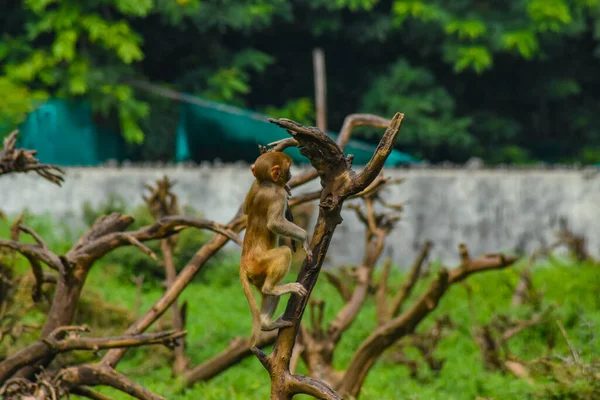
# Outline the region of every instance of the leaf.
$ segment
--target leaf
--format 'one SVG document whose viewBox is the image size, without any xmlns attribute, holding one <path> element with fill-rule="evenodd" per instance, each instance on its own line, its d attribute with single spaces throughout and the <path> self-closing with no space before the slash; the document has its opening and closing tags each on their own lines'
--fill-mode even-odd
<svg viewBox="0 0 600 400">
<path fill-rule="evenodd" d="M 247 68 L 252 69 L 258 72 L 263 72 L 267 66 L 273 64 L 274 58 L 270 55 L 261 51 L 251 48 L 245 49 L 235 55 L 231 65 L 240 69 L 244 69 Z"/>
<path fill-rule="evenodd" d="M 89 14 L 91 15 L 86 15 L 81 18 L 81 24 L 87 31 L 89 35 L 90 40 L 93 42 L 97 41 L 105 32 L 108 28 L 108 23 L 104 20 L 97 14 Z"/>
<path fill-rule="evenodd" d="M 35 50 L 27 60 L 19 64 L 10 64 L 5 67 L 5 71 L 8 77 L 20 82 L 30 82 L 34 80 L 39 72 L 48 65 L 51 60 L 47 53 L 42 50 Z"/>
<path fill-rule="evenodd" d="M 436 5 L 417 0 L 396 0 L 393 4 L 393 11 L 396 17 L 395 20 L 397 24 L 401 24 L 406 19 L 410 17 L 425 22 L 441 20 L 445 15 L 444 11 Z"/>
<path fill-rule="evenodd" d="M 68 72 L 69 74 L 69 90 L 70 94 L 75 95 L 81 95 L 87 93 L 88 89 L 88 85 L 87 81 L 89 70 L 89 64 L 84 58 L 79 58 L 70 64 Z"/>
<path fill-rule="evenodd" d="M 129 41 L 123 41 L 117 48 L 117 54 L 126 64 L 130 64 L 135 61 L 139 61 L 143 59 L 144 55 L 140 47 L 136 43 Z"/>
<path fill-rule="evenodd" d="M 476 20 L 453 20 L 446 25 L 445 28 L 446 33 L 451 35 L 456 33 L 460 39 L 474 39 L 479 37 L 485 34 L 487 29 L 485 25 L 482 21 Z"/>
<path fill-rule="evenodd" d="M 118 111 L 122 134 L 128 142 L 138 144 L 143 142 L 145 136 L 139 125 L 139 120 L 147 115 L 149 111 L 149 105 L 146 103 L 132 99 L 130 101 L 122 102 L 118 107 Z"/>
<path fill-rule="evenodd" d="M 49 5 L 53 3 L 58 2 L 58 0 L 25 0 L 25 3 L 34 13 L 39 14 L 43 12 Z"/>
<path fill-rule="evenodd" d="M 55 41 L 52 46 L 52 53 L 57 60 L 61 60 L 70 61 L 75 57 L 75 47 L 78 37 L 78 33 L 74 30 L 66 30 L 58 33 Z"/>
<path fill-rule="evenodd" d="M 573 20 L 570 9 L 564 0 L 529 0 L 527 7 L 527 11 L 531 19 L 540 31 L 552 31 L 557 32 L 561 30 L 564 25 L 570 24 Z"/>
<path fill-rule="evenodd" d="M 32 111 L 36 103 L 43 101 L 48 97 L 48 93 L 44 91 L 31 91 L 27 86 L 14 81 L 4 76 L 0 76 L 0 96 L 2 99 L 2 107 L 0 107 L 0 125 L 17 125 L 24 121 L 28 113 Z"/>
<path fill-rule="evenodd" d="M 476 73 L 480 74 L 485 70 L 491 68 L 492 64 L 492 56 L 488 50 L 488 49 L 482 46 L 469 46 L 467 47 L 459 47 L 457 54 L 457 58 L 454 65 L 454 70 L 457 72 L 461 72 L 468 68 L 472 68 Z"/>
<path fill-rule="evenodd" d="M 298 99 L 290 100 L 285 103 L 283 107 L 280 108 L 272 106 L 265 106 L 264 113 L 274 118 L 286 118 L 291 119 L 305 125 L 313 124 L 315 119 L 315 112 L 313 102 L 308 98 L 300 98 Z"/>
<path fill-rule="evenodd" d="M 153 8 L 154 4 L 153 0 L 116 0 L 115 4 L 118 10 L 122 12 L 123 14 L 141 17 L 148 15 Z"/>
<path fill-rule="evenodd" d="M 526 59 L 531 59 L 539 50 L 539 44 L 535 33 L 531 31 L 516 31 L 512 32 L 506 32 L 501 39 L 503 47 L 507 50 L 516 50 Z"/>
</svg>

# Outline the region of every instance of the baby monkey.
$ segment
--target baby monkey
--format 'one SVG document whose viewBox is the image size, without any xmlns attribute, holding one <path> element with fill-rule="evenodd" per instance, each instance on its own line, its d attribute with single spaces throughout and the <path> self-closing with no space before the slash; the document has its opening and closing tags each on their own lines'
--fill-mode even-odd
<svg viewBox="0 0 600 400">
<path fill-rule="evenodd" d="M 292 321 L 283 321 L 282 316 L 273 321 L 272 318 L 278 304 L 280 296 L 290 292 L 303 297 L 307 295 L 307 290 L 298 282 L 279 285 L 289 271 L 292 256 L 290 248 L 285 246 L 278 247 L 279 236 L 286 236 L 302 242 L 309 262 L 313 260 L 309 245 L 307 232 L 287 219 L 288 211 L 288 191 L 287 184 L 291 177 L 290 169 L 292 158 L 283 152 L 269 152 L 261 155 L 250 168 L 256 179 L 247 194 L 242 211 L 248 216 L 247 225 L 242 248 L 240 275 L 242 286 L 250 306 L 253 320 L 251 346 L 255 345 L 261 330 L 267 331 L 292 326 Z M 261 295 L 261 305 L 260 312 L 249 284 L 255 285 Z"/>
</svg>

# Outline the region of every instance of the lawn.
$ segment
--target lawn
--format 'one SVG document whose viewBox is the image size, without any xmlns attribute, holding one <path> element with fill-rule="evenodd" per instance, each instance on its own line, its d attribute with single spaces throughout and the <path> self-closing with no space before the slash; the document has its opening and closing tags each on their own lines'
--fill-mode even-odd
<svg viewBox="0 0 600 400">
<path fill-rule="evenodd" d="M 435 355 L 446 361 L 440 372 L 430 371 L 414 350 L 406 353 L 419 362 L 418 377 L 412 378 L 407 367 L 393 361 L 393 349 L 381 357 L 368 376 L 361 394 L 361 399 L 474 399 L 478 397 L 500 399 L 568 398 L 599 399 L 600 394 L 588 378 L 560 383 L 550 376 L 536 375 L 533 384 L 512 375 L 485 370 L 479 350 L 471 334 L 473 326 L 488 323 L 494 314 L 500 313 L 524 318 L 530 310 L 529 306 L 512 307 L 511 297 L 525 263 L 520 263 L 511 269 L 489 272 L 473 276 L 466 281 L 473 298 L 469 307 L 467 286 L 458 284 L 452 287 L 442 300 L 438 308 L 419 326 L 418 331 L 428 331 L 436 316 L 449 315 L 457 326 L 439 343 Z M 557 325 L 557 320 L 563 324 L 574 347 L 587 364 L 598 358 L 600 344 L 595 336 L 600 320 L 598 289 L 600 285 L 600 269 L 590 263 L 555 262 L 537 264 L 533 269 L 534 286 L 543 291 L 543 305 L 555 305 L 556 309 L 545 321 L 515 336 L 509 343 L 509 352 L 525 362 L 545 356 L 568 356 L 570 350 Z M 221 352 L 234 337 L 249 335 L 251 324 L 249 309 L 239 284 L 237 254 L 226 254 L 204 268 L 183 293 L 179 300 L 187 302 L 187 353 L 193 366 Z M 119 260 L 128 260 L 129 249 L 122 249 L 95 265 L 86 283 L 77 323 L 88 323 L 92 328 L 91 335 L 118 334 L 138 315 L 148 309 L 163 291 L 156 269 L 147 272 L 140 295 L 131 277 L 145 272 Z M 168 348 L 154 346 L 129 350 L 117 369 L 149 389 L 170 399 L 266 399 L 269 393 L 269 377 L 258 361 L 250 357 L 211 380 L 181 392 L 177 380 L 171 376 Z M 335 367 L 343 369 L 360 343 L 376 326 L 374 299 L 370 297 L 351 329 L 344 335 L 335 356 Z M 50 239 L 51 226 L 48 220 L 38 217 L 27 221 L 47 238 L 51 249 L 65 252 L 71 232 L 54 231 Z M 340 296 L 323 278 L 319 280 L 312 297 L 326 300 L 326 320 L 333 317 L 342 304 Z M 35 338 L 37 333 L 24 334 L 15 344 L 4 340 L 0 345 L 0 357 Z M 26 320 L 32 323 L 43 321 L 45 310 L 42 306 L 27 313 Z M 395 266 L 391 282 L 399 285 L 403 278 L 400 266 Z M 120 400 L 128 397 L 111 389 L 101 388 L 102 392 Z M 30 273 L 26 263 L 22 259 L 17 266 L 18 273 Z M 77 353 L 69 356 L 88 361 L 95 355 Z M 8 237 L 8 225 L 6 221 L 0 228 L 0 237 Z M 421 282 L 411 296 L 416 297 L 428 282 Z M 298 372 L 306 372 L 300 362 Z M 288 281 L 295 278 L 295 272 L 290 274 Z M 283 309 L 287 301 L 283 301 L 278 308 Z M 549 341 L 554 347 L 548 350 Z"/>
</svg>

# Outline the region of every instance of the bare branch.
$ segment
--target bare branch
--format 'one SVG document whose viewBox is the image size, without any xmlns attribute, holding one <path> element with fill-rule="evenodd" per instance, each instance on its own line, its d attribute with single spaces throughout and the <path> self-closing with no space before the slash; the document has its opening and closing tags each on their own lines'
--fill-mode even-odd
<svg viewBox="0 0 600 400">
<path fill-rule="evenodd" d="M 183 375 L 186 386 L 191 386 L 195 383 L 201 381 L 206 381 L 216 376 L 228 368 L 240 362 L 244 359 L 252 354 L 249 338 L 238 338 L 231 341 L 230 345 L 223 351 L 219 354 L 187 371 Z M 256 344 L 259 349 L 273 344 L 277 336 L 277 331 L 271 331 L 267 332 L 262 332 Z"/>
<path fill-rule="evenodd" d="M 37 232 L 30 227 L 27 226 L 23 224 L 18 224 L 18 229 L 32 236 L 37 243 L 42 249 L 47 250 L 48 248 L 47 244 L 45 242 Z"/>
<path fill-rule="evenodd" d="M 579 364 L 580 363 L 579 358 L 577 351 L 572 344 L 564 327 L 561 322 L 557 320 L 556 322 L 570 350 L 572 357 L 573 361 L 577 364 Z"/>
<path fill-rule="evenodd" d="M 321 195 L 321 191 L 313 191 L 315 192 L 310 192 L 294 196 L 294 197 L 290 198 L 290 199 L 288 203 L 290 207 L 293 207 L 300 204 L 319 199 Z"/>
<path fill-rule="evenodd" d="M 339 134 L 337 142 L 340 148 L 344 149 L 349 141 L 351 134 L 355 127 L 364 126 L 370 126 L 380 128 L 386 128 L 390 125 L 391 121 L 376 115 L 370 114 L 350 114 L 345 119 Z"/>
<path fill-rule="evenodd" d="M 318 399 L 327 400 L 342 400 L 341 396 L 325 383 L 319 380 L 295 374 L 290 374 L 286 381 L 286 386 L 290 394 L 308 394 Z"/>
<path fill-rule="evenodd" d="M 320 177 L 322 189 L 319 217 L 312 238 L 311 247 L 315 258 L 311 264 L 304 262 L 298 280 L 310 293 L 316 282 L 334 230 L 341 221 L 340 213 L 343 203 L 349 196 L 362 191 L 377 177 L 391 150 L 392 142 L 400 127 L 401 118 L 398 114 L 390 126 L 371 161 L 359 178 L 351 168 L 353 157 L 345 157 L 340 147 L 328 136 L 317 128 L 303 126 L 287 119 L 269 120 L 285 129 L 297 141 L 300 153 L 308 158 Z M 268 359 L 268 367 L 272 375 L 279 378 L 271 380 L 271 398 L 282 399 L 292 398 L 293 394 L 285 382 L 292 379 L 289 368 L 296 336 L 300 328 L 299 325 L 308 301 L 308 296 L 301 299 L 292 296 L 288 302 L 283 318 L 295 322 L 292 327 L 280 329 L 273 353 Z M 360 290 L 355 290 L 356 301 L 351 300 L 327 331 L 339 335 L 352 321 L 366 294 L 366 288 L 362 281 L 369 281 L 370 271 L 359 269 Z M 315 395 L 311 385 L 300 385 L 301 390 L 312 391 L 308 393 Z M 267 363 L 263 354 L 254 352 L 266 368 Z"/>
<path fill-rule="evenodd" d="M 386 298 L 388 291 L 387 285 L 389 277 L 389 273 L 391 268 L 392 262 L 391 258 L 387 258 L 384 265 L 381 277 L 377 286 L 376 299 L 377 319 L 378 325 L 382 325 L 389 320 L 388 315 L 387 298 Z"/>
<path fill-rule="evenodd" d="M 78 396 L 82 396 L 93 400 L 114 400 L 114 399 L 110 397 L 96 391 L 88 387 L 84 386 L 77 386 L 79 387 L 74 387 L 70 392 Z"/>
<path fill-rule="evenodd" d="M 439 272 L 437 278 L 431 283 L 429 287 L 409 309 L 380 327 L 364 340 L 355 353 L 345 374 L 338 388 L 341 394 L 348 397 L 357 396 L 370 369 L 382 353 L 391 345 L 401 338 L 413 332 L 423 319 L 435 309 L 451 284 L 462 281 L 472 274 L 485 271 L 505 268 L 513 264 L 517 259 L 498 255 L 488 255 L 475 259 L 469 258 L 467 247 L 461 244 L 460 249 L 462 261 L 461 265 L 449 272 L 444 269 Z"/>
<path fill-rule="evenodd" d="M 12 240 L 0 239 L 0 247 L 4 247 L 18 252 L 28 258 L 32 258 L 40 261 L 44 263 L 54 270 L 60 271 L 63 267 L 61 260 L 57 255 L 48 250 L 46 250 L 39 246 L 32 244 L 22 243 Z"/>
<path fill-rule="evenodd" d="M 420 276 L 421 268 L 428 256 L 433 245 L 430 241 L 426 241 L 411 268 L 409 274 L 403 283 L 400 290 L 393 300 L 389 318 L 396 316 L 400 311 L 402 306 L 412 291 Z"/>
<path fill-rule="evenodd" d="M 349 301 L 352 295 L 351 291 L 342 281 L 339 276 L 330 271 L 325 269 L 326 270 L 322 270 L 322 273 L 330 284 L 335 288 L 345 302 Z"/>
<path fill-rule="evenodd" d="M 515 322 L 514 326 L 506 330 L 502 335 L 502 342 L 506 342 L 516 335 L 524 330 L 539 324 L 544 320 L 553 309 L 554 307 L 550 306 L 537 315 L 528 320 L 524 320 Z"/>
<path fill-rule="evenodd" d="M 4 140 L 3 149 L 0 153 L 0 175 L 15 172 L 23 172 L 34 171 L 43 178 L 59 186 L 60 186 L 64 180 L 63 176 L 64 172 L 61 168 L 55 165 L 41 164 L 35 156 L 38 152 L 34 150 L 15 149 L 19 131 L 15 130 L 8 136 Z"/>
<path fill-rule="evenodd" d="M 147 312 L 126 331 L 131 334 L 142 332 L 152 323 L 163 314 L 200 269 L 204 266 L 207 260 L 211 257 L 227 243 L 228 237 L 221 235 L 216 235 L 213 239 L 204 245 L 194 256 L 182 271 L 181 271 L 173 285 L 166 291 L 162 298 L 158 300 L 148 312 Z M 246 220 L 240 208 L 235 216 L 227 226 L 233 232 L 238 233 L 245 228 Z M 292 179 L 289 183 L 290 188 L 297 187 L 309 181 L 318 176 L 316 170 L 311 170 Z M 109 365 L 115 366 L 122 357 L 125 352 L 124 350 L 110 350 L 103 359 L 103 362 Z"/>
<path fill-rule="evenodd" d="M 355 193 L 365 189 L 377 176 L 383 167 L 386 160 L 392 150 L 394 140 L 402 124 L 404 118 L 404 114 L 396 113 L 381 140 L 372 158 L 360 174 L 356 177 L 355 186 L 352 190 Z"/>
<path fill-rule="evenodd" d="M 55 329 L 48 337 L 28 347 L 17 352 L 4 360 L 0 364 L 0 381 L 5 380 L 22 367 L 32 365 L 51 354 L 61 353 L 76 350 L 82 350 L 97 351 L 103 349 L 130 347 L 136 347 L 144 345 L 159 344 L 169 345 L 175 340 L 185 335 L 187 332 L 179 332 L 171 331 L 148 334 L 130 335 L 125 335 L 116 337 L 98 338 L 81 338 L 73 336 L 67 337 L 63 337 L 65 333 L 78 331 L 81 332 L 88 331 L 89 328 L 82 326 L 68 326 Z"/>
<path fill-rule="evenodd" d="M 144 400 L 165 400 L 164 398 L 149 391 L 140 385 L 133 382 L 123 375 L 108 366 L 101 364 L 95 365 L 83 365 L 71 367 L 61 370 L 54 379 L 54 384 L 63 388 L 68 391 L 72 388 L 83 386 L 107 385 L 128 394 L 136 398 Z"/>
</svg>

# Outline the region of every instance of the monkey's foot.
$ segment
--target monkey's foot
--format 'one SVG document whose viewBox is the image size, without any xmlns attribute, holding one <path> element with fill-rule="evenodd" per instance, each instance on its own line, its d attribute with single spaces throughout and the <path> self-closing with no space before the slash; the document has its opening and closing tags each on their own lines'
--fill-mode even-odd
<svg viewBox="0 0 600 400">
<path fill-rule="evenodd" d="M 283 320 L 280 316 L 277 320 L 273 321 L 270 323 L 263 323 L 260 328 L 264 331 L 269 331 L 277 329 L 291 327 L 293 324 L 293 322 Z"/>
<path fill-rule="evenodd" d="M 291 293 L 293 293 L 298 295 L 301 297 L 305 297 L 308 293 L 308 292 L 305 287 L 301 284 L 296 282 L 290 284 L 291 286 Z"/>
</svg>

